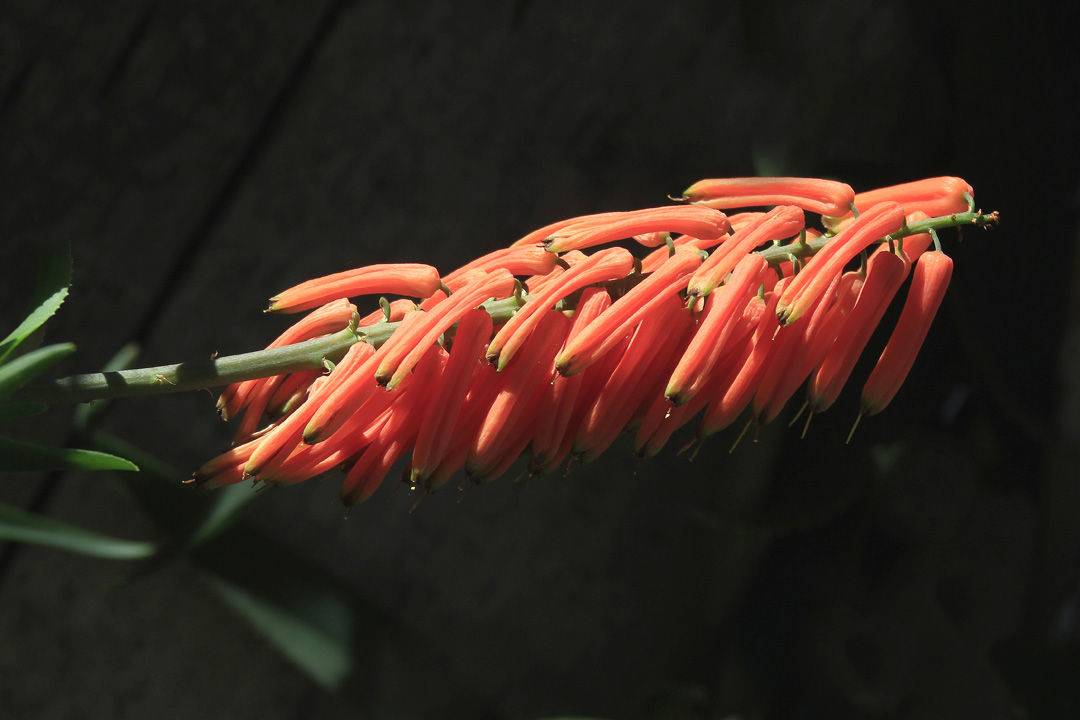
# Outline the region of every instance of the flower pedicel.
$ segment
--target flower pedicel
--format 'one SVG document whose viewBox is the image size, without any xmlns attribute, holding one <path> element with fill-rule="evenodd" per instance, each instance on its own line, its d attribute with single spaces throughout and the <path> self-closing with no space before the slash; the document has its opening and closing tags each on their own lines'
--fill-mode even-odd
<svg viewBox="0 0 1080 720">
<path fill-rule="evenodd" d="M 340 497 L 347 506 L 368 499 L 400 459 L 410 457 L 402 481 L 432 492 L 460 471 L 477 484 L 493 480 L 526 454 L 529 474 L 549 473 L 570 456 L 589 463 L 626 430 L 635 434 L 634 448 L 643 457 L 657 453 L 678 428 L 701 414 L 698 440 L 723 429 L 750 408 L 749 425 L 770 422 L 809 377 L 806 404 L 819 413 L 834 403 L 890 303 L 910 273 L 914 276 L 899 321 L 863 391 L 860 416 L 878 413 L 890 402 L 909 373 L 948 285 L 953 263 L 938 247 L 936 228 L 992 224 L 998 216 L 974 211 L 972 188 L 961 179 L 944 176 L 856 194 L 843 182 L 805 178 L 706 179 L 689 187 L 675 206 L 589 215 L 549 224 L 446 275 L 424 264 L 373 265 L 305 282 L 272 298 L 269 312 L 312 311 L 271 345 L 277 347 L 345 332 L 354 344 L 318 369 L 235 383 L 223 392 L 218 406 L 226 420 L 243 414 L 233 448 L 196 471 L 194 481 L 214 488 L 248 479 L 271 485 L 288 485 L 342 468 L 346 474 Z M 389 293 L 417 299 L 382 301 L 383 309 L 362 318 L 351 298 Z"/>
</svg>

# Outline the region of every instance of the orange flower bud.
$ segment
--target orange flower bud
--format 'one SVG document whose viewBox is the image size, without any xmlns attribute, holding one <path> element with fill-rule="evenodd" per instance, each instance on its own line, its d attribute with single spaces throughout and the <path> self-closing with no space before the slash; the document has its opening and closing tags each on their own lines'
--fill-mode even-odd
<svg viewBox="0 0 1080 720">
<path fill-rule="evenodd" d="M 720 209 L 763 206 L 768 205 L 793 205 L 807 211 L 825 215 L 841 215 L 847 212 L 855 198 L 852 188 L 844 183 L 821 179 L 781 177 L 751 177 L 747 178 L 713 179 L 699 181 L 685 191 L 683 197 L 690 202 Z"/>
<path fill-rule="evenodd" d="M 847 263 L 874 242 L 903 227 L 905 219 L 903 207 L 894 202 L 882 202 L 868 209 L 833 239 L 813 257 L 787 287 L 777 306 L 778 316 L 782 324 L 790 324 L 807 311 L 814 301 L 829 285 L 835 275 L 839 274 Z"/>
<path fill-rule="evenodd" d="M 784 278 L 778 282 L 773 292 L 767 296 L 765 311 L 741 356 L 735 364 L 738 369 L 734 379 L 719 386 L 707 407 L 698 432 L 699 437 L 705 437 L 729 426 L 739 416 L 749 403 L 767 366 L 769 355 L 775 345 L 776 331 L 779 326 L 775 314 L 776 305 L 790 278 Z"/>
<path fill-rule="evenodd" d="M 479 429 L 475 434 L 468 454 L 467 474 L 479 483 L 493 475 L 492 471 L 508 457 L 510 462 L 525 449 L 529 439 L 526 435 L 536 414 L 530 407 L 533 401 L 554 378 L 554 357 L 569 332 L 571 322 L 560 313 L 553 310 L 545 310 L 536 331 L 522 349 L 521 357 L 507 372 L 503 387 L 492 403 Z"/>
<path fill-rule="evenodd" d="M 513 243 L 511 247 L 517 247 L 542 244 L 544 240 L 567 228 L 574 227 L 581 229 L 606 223 L 619 218 L 624 212 L 606 212 L 577 217 L 558 221 L 534 230 Z"/>
<path fill-rule="evenodd" d="M 762 244 L 776 240 L 793 237 L 805 227 L 804 213 L 800 208 L 789 205 L 776 207 L 762 217 L 749 223 L 724 242 L 722 246 L 705 261 L 690 280 L 687 290 L 689 294 L 704 297 L 720 284 L 742 258 Z"/>
<path fill-rule="evenodd" d="M 862 415 L 876 415 L 889 404 L 905 380 L 924 341 L 950 282 L 953 266 L 952 259 L 940 252 L 927 252 L 922 255 L 916 264 L 911 285 L 899 320 L 862 393 Z"/>
<path fill-rule="evenodd" d="M 388 294 L 422 298 L 429 296 L 439 289 L 440 279 L 438 271 L 433 266 L 410 263 L 397 263 L 369 266 L 333 274 L 301 283 L 271 298 L 268 312 L 293 313 L 319 306 L 336 299 L 372 294 Z"/>
<path fill-rule="evenodd" d="M 701 262 L 700 256 L 694 251 L 680 251 L 609 307 L 604 313 L 567 344 L 556 360 L 557 370 L 564 375 L 572 375 L 588 367 L 622 341 L 638 323 L 643 315 L 648 312 L 667 295 L 674 294 Z"/>
<path fill-rule="evenodd" d="M 815 302 L 806 316 L 788 326 L 781 326 L 774 340 L 775 346 L 770 354 L 766 368 L 760 380 L 751 405 L 751 418 L 761 426 L 772 421 L 809 375 L 810 368 L 804 368 L 804 362 L 815 335 L 821 328 L 836 296 L 843 276 L 837 275 L 828 289 Z"/>
<path fill-rule="evenodd" d="M 340 493 L 343 504 L 348 507 L 367 500 L 379 486 L 391 467 L 413 444 L 433 386 L 440 374 L 446 360 L 446 353 L 437 346 L 432 346 L 416 366 L 415 377 L 409 388 L 402 390 L 390 414 L 374 442 L 367 446 L 346 475 Z"/>
<path fill-rule="evenodd" d="M 581 229 L 572 226 L 558 231 L 543 242 L 549 252 L 562 252 L 573 249 L 580 249 L 648 233 L 668 231 L 690 235 L 701 238 L 718 238 L 725 234 L 730 227 L 726 215 L 718 211 L 698 206 L 666 206 L 622 213 L 617 219 L 595 226 L 587 226 Z"/>
<path fill-rule="evenodd" d="M 509 319 L 491 341 L 487 351 L 487 357 L 501 371 L 532 332 L 543 317 L 544 311 L 553 307 L 557 301 L 590 284 L 625 278 L 634 268 L 634 258 L 628 251 L 621 248 L 609 248 L 596 253 L 584 261 L 571 267 L 550 283 L 545 284 L 541 291 L 529 295 L 528 302 Z"/>
<path fill-rule="evenodd" d="M 756 290 L 762 277 L 768 270 L 768 262 L 759 254 L 751 254 L 743 257 L 736 266 L 731 276 L 719 293 L 710 296 L 702 322 L 689 346 L 671 376 L 664 394 L 675 405 L 682 405 L 702 387 L 726 346 L 725 342 L 746 303 L 748 293 Z"/>
<path fill-rule="evenodd" d="M 382 360 L 375 373 L 375 378 L 378 383 L 392 389 L 398 384 L 437 338 L 459 320 L 462 315 L 493 297 L 505 297 L 510 295 L 514 288 L 514 277 L 506 270 L 500 269 L 470 283 L 436 306 L 414 325 L 399 327 L 383 347 Z"/>
<path fill-rule="evenodd" d="M 584 378 L 583 373 L 568 377 L 559 374 L 545 391 L 549 398 L 541 407 L 531 447 L 532 457 L 529 468 L 534 474 L 541 470 L 557 452 L 568 431 L 579 388 Z M 569 342 L 611 305 L 610 295 L 602 288 L 587 288 L 582 295 L 574 314 L 567 340 Z M 561 455 L 555 464 L 562 460 Z"/>
<path fill-rule="evenodd" d="M 635 331 L 625 353 L 607 379 L 577 432 L 572 450 L 585 463 L 592 461 L 614 441 L 628 423 L 640 403 L 640 396 L 633 391 L 638 388 L 648 389 L 652 384 L 653 375 L 658 377 L 665 369 L 666 362 L 658 362 L 665 348 L 669 348 L 673 339 L 681 338 L 683 329 L 693 322 L 678 296 L 670 295 L 651 313 L 645 316 Z"/>
<path fill-rule="evenodd" d="M 454 338 L 442 379 L 431 397 L 420 427 L 412 459 L 411 478 L 412 483 L 424 481 L 436 465 L 434 461 L 445 455 L 474 371 L 483 360 L 484 350 L 492 331 L 492 318 L 482 309 L 469 310 L 462 318 Z"/>
<path fill-rule="evenodd" d="M 904 260 L 892 253 L 873 253 L 868 264 L 866 278 L 863 283 L 856 303 L 820 366 L 811 378 L 808 390 L 808 403 L 815 414 L 822 412 L 834 403 L 882 316 L 906 277 L 906 266 Z"/>
<path fill-rule="evenodd" d="M 505 269 L 515 276 L 526 275 L 545 275 L 557 267 L 557 256 L 547 251 L 539 244 L 516 247 L 503 248 L 484 255 L 445 276 L 442 280 L 453 291 L 465 284 L 464 278 L 471 271 L 479 269 L 489 273 L 500 268 Z"/>
<path fill-rule="evenodd" d="M 896 202 L 903 206 L 908 213 L 919 211 L 925 212 L 928 217 L 936 217 L 965 212 L 969 209 L 969 198 L 973 196 L 973 188 L 959 177 L 936 177 L 877 189 L 856 194 L 854 202 L 860 212 L 881 202 Z M 823 217 L 823 224 L 835 233 L 853 220 L 853 214 L 846 210 L 829 217 Z"/>
</svg>

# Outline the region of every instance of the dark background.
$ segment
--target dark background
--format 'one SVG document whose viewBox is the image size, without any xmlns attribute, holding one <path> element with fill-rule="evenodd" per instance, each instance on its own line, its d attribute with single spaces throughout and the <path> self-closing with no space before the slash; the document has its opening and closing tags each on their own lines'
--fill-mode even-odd
<svg viewBox="0 0 1080 720">
<path fill-rule="evenodd" d="M 1003 213 L 998 231 L 942 234 L 957 267 L 947 301 L 910 378 L 892 406 L 843 442 L 858 405 L 858 384 L 800 440 L 783 417 L 729 456 L 730 434 L 711 441 L 692 464 L 671 448 L 638 469 L 625 441 L 587 469 L 515 484 L 509 476 L 456 502 L 455 491 L 437 493 L 411 515 L 404 492 L 388 504 L 388 487 L 343 521 L 334 479 L 265 494 L 243 523 L 249 556 L 204 551 L 147 568 L 8 544 L 0 555 L 0 717 L 536 718 L 566 714 L 616 718 L 806 717 L 923 718 L 1072 717 L 1077 708 L 1080 516 L 1077 240 L 1077 5 L 1054 1 L 1007 4 L 901 1 L 586 3 L 551 0 L 455 4 L 322 0 L 302 3 L 6 0 L 0 6 L 0 310 L 4 334 L 28 308 L 37 244 L 71 240 L 76 281 L 47 338 L 79 345 L 65 372 L 97 371 L 125 342 L 139 341 L 143 366 L 263 348 L 290 321 L 261 314 L 267 296 L 307 278 L 375 262 L 429 262 L 446 271 L 560 217 L 657 205 L 699 178 L 763 173 L 838 177 L 859 190 L 934 175 L 961 175 L 974 186 L 979 206 Z M 226 605 L 208 577 L 228 571 L 291 582 L 255 561 L 269 553 L 333 580 L 362 611 L 343 621 L 301 593 L 301 604 L 349 639 L 353 670 L 340 684 L 318 684 Z M 138 483 L 77 474 L 2 477 L 0 499 L 94 530 L 170 543 L 170 507 L 206 501 L 196 490 L 155 506 Z M 226 446 L 231 429 L 217 419 L 208 393 L 113 402 L 100 426 L 186 474 Z M 66 443 L 69 413 L 60 408 L 21 432 Z"/>
</svg>

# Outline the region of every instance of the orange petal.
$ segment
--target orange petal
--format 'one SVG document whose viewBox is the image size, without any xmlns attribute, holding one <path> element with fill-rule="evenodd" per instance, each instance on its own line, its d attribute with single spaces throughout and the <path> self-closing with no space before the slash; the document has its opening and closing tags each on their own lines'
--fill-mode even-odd
<svg viewBox="0 0 1080 720">
<path fill-rule="evenodd" d="M 583 370 L 595 362 L 629 335 L 630 330 L 640 322 L 640 318 L 663 300 L 665 296 L 677 294 L 689 275 L 702 264 L 700 256 L 695 251 L 679 251 L 640 283 L 631 289 L 567 344 L 556 360 L 558 371 L 564 375 L 572 375 Z"/>
<path fill-rule="evenodd" d="M 839 274 L 847 263 L 876 241 L 903 227 L 905 220 L 904 209 L 896 203 L 890 201 L 877 204 L 865 211 L 843 231 L 837 235 L 808 261 L 802 270 L 787 287 L 777 306 L 778 317 L 783 324 L 789 324 L 806 312 L 820 294 L 826 290 L 835 275 Z"/>
<path fill-rule="evenodd" d="M 292 313 L 318 306 L 337 299 L 372 294 L 390 294 L 421 298 L 428 297 L 440 287 L 440 279 L 438 271 L 430 265 L 407 263 L 394 263 L 369 266 L 333 274 L 301 283 L 271 298 L 269 311 Z"/>
<path fill-rule="evenodd" d="M 546 309 L 535 332 L 522 349 L 520 359 L 507 369 L 501 390 L 491 403 L 483 420 L 473 438 L 468 455 L 467 472 L 470 477 L 479 480 L 487 479 L 523 434 L 523 425 L 532 421 L 536 412 L 529 413 L 529 406 L 554 378 L 553 358 L 569 333 L 570 321 L 560 313 Z M 523 443 L 521 448 L 512 453 L 515 457 L 524 447 Z"/>
<path fill-rule="evenodd" d="M 701 238 L 718 238 L 725 234 L 730 227 L 726 216 L 718 211 L 698 206 L 666 206 L 623 213 L 619 218 L 603 224 L 578 229 L 573 227 L 563 229 L 544 240 L 544 246 L 551 252 L 562 252 L 573 249 L 580 249 L 648 233 L 667 231 L 690 235 Z"/>
<path fill-rule="evenodd" d="M 899 320 L 862 393 L 862 414 L 874 415 L 886 407 L 904 382 L 924 341 L 950 282 L 953 266 L 952 259 L 940 252 L 926 252 L 916 264 L 911 285 Z"/>
<path fill-rule="evenodd" d="M 492 331 L 492 320 L 489 314 L 479 308 L 468 312 L 463 316 L 456 332 L 443 375 L 429 400 L 428 408 L 421 423 L 413 456 L 410 474 L 412 482 L 423 482 L 438 463 L 432 461 L 444 456 L 459 418 L 462 405 L 474 371 L 483 360 L 484 350 Z"/>
<path fill-rule="evenodd" d="M 882 316 L 906 277 L 905 261 L 893 253 L 875 254 L 871 256 L 867 269 L 867 274 L 855 305 L 818 369 L 811 378 L 808 388 L 808 404 L 816 414 L 829 408 L 835 401 Z"/>
<path fill-rule="evenodd" d="M 492 297 L 507 297 L 514 291 L 514 278 L 506 269 L 499 269 L 466 285 L 424 315 L 423 319 L 408 328 L 399 327 L 381 350 L 386 350 L 375 374 L 376 381 L 392 390 L 405 376 L 434 342 L 469 310 L 478 306 Z"/>
<path fill-rule="evenodd" d="M 789 205 L 775 208 L 764 216 L 746 225 L 742 230 L 738 231 L 707 259 L 692 277 L 687 288 L 689 294 L 704 297 L 720 284 L 742 258 L 756 248 L 764 243 L 791 237 L 799 233 L 805 226 L 804 212 L 799 208 Z"/>
<path fill-rule="evenodd" d="M 550 283 L 545 284 L 540 291 L 529 295 L 528 302 L 507 321 L 491 341 L 486 356 L 502 371 L 519 347 L 523 345 L 544 315 L 544 311 L 553 307 L 558 301 L 576 291 L 592 284 L 625 278 L 634 268 L 634 257 L 623 248 L 609 248 L 596 253 L 584 261 L 571 267 Z"/>
<path fill-rule="evenodd" d="M 676 405 L 683 405 L 702 387 L 720 355 L 726 347 L 726 341 L 736 320 L 740 317 L 749 292 L 755 291 L 762 277 L 768 270 L 768 262 L 759 254 L 744 255 L 735 268 L 731 276 L 718 295 L 710 296 L 702 323 L 671 377 L 665 390 L 665 396 Z"/>
<path fill-rule="evenodd" d="M 713 208 L 725 209 L 771 205 L 793 205 L 807 211 L 825 215 L 841 215 L 847 212 L 856 197 L 851 187 L 841 182 L 812 178 L 772 177 L 752 177 L 747 178 L 710 179 L 697 182 L 684 192 L 684 199 Z"/>
<path fill-rule="evenodd" d="M 967 211 L 969 206 L 967 196 L 973 196 L 973 188 L 962 179 L 957 177 L 935 177 L 873 190 L 856 194 L 854 203 L 861 212 L 879 203 L 889 201 L 899 203 L 908 213 L 923 211 L 930 217 L 938 217 Z M 822 218 L 825 226 L 834 232 L 839 230 L 852 222 L 854 216 L 848 210 L 834 216 Z"/>
</svg>

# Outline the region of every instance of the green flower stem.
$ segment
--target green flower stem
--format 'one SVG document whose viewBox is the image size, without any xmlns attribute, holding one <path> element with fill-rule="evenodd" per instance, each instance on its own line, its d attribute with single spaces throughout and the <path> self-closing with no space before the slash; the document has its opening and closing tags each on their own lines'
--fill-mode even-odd
<svg viewBox="0 0 1080 720">
<path fill-rule="evenodd" d="M 74 376 L 26 386 L 13 396 L 19 401 L 37 401 L 49 404 L 87 402 L 108 398 L 160 394 L 207 388 L 250 379 L 319 368 L 325 359 L 340 359 L 348 348 L 361 338 L 351 329 L 347 328 L 335 334 L 293 345 L 219 358 L 154 367 Z"/>
<path fill-rule="evenodd" d="M 895 241 L 913 235 L 935 232 L 943 228 L 974 226 L 983 227 L 996 224 L 1000 218 L 997 212 L 983 214 L 977 211 L 973 211 L 926 219 L 905 225 L 902 229 L 878 241 L 883 242 Z M 813 255 L 832 240 L 833 236 L 823 236 L 810 241 L 798 240 L 782 245 L 777 244 L 760 251 L 770 265 L 774 266 L 794 258 L 802 259 Z"/>
<path fill-rule="evenodd" d="M 381 322 L 374 325 L 357 328 L 346 328 L 334 334 L 293 345 L 207 360 L 154 367 L 74 376 L 25 386 L 13 395 L 12 401 L 54 404 L 88 402 L 110 398 L 161 394 L 209 388 L 247 380 L 324 367 L 324 361 L 338 362 L 352 344 L 362 341 L 379 348 L 400 324 Z M 524 301 L 512 297 L 488 302 L 483 306 L 497 322 L 505 322 Z"/>
</svg>

